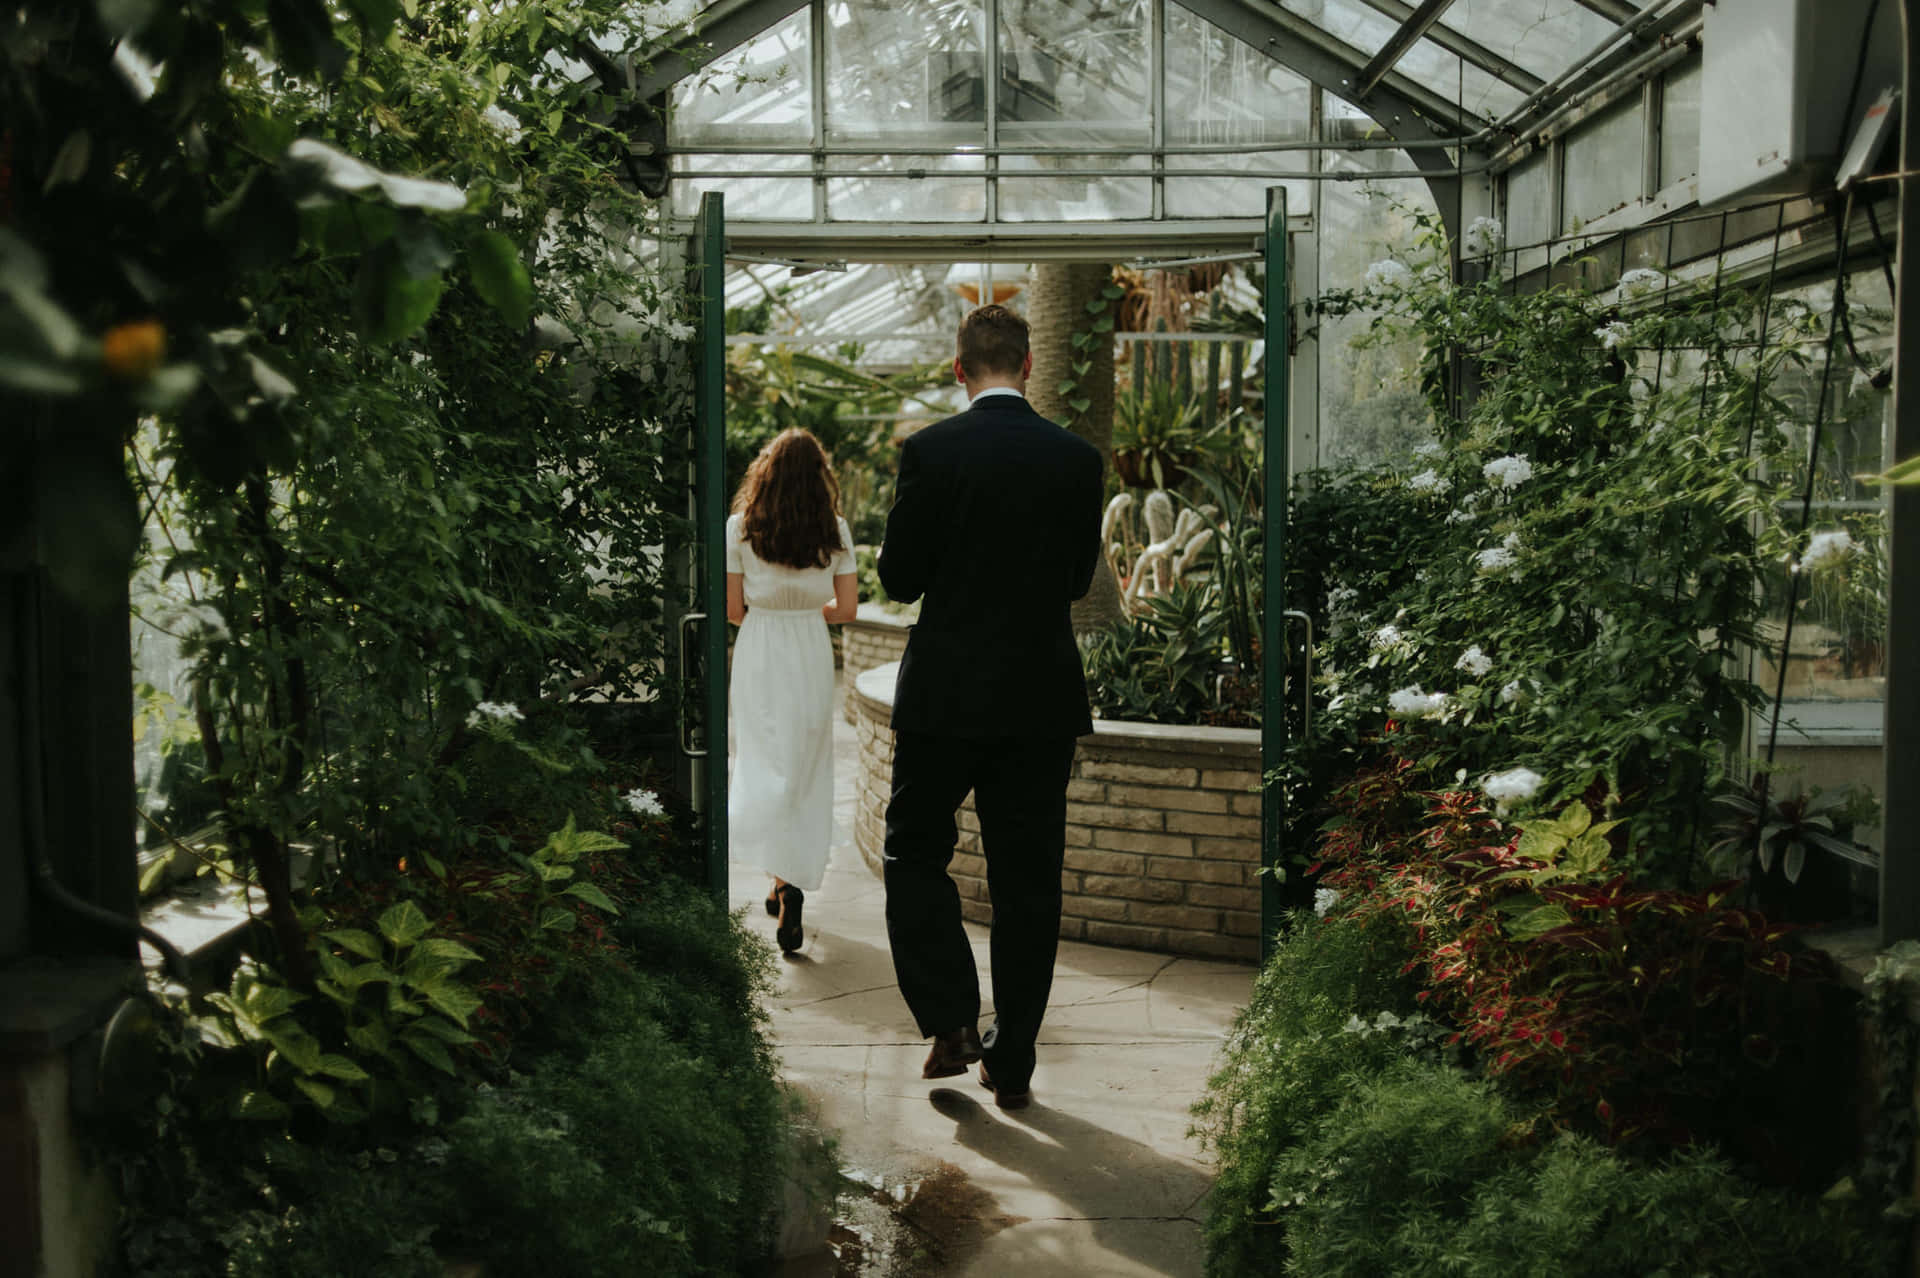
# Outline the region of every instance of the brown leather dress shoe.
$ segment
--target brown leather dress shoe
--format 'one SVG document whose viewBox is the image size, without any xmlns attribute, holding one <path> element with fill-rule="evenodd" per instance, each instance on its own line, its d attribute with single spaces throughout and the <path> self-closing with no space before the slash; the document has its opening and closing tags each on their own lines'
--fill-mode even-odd
<svg viewBox="0 0 1920 1278">
<path fill-rule="evenodd" d="M 970 1065 L 981 1059 L 983 1048 L 979 1034 L 972 1026 L 934 1035 L 932 1048 L 923 1068 L 923 1079 L 934 1079 L 957 1076 L 965 1073 Z"/>
<path fill-rule="evenodd" d="M 1003 1090 L 994 1083 L 989 1074 L 987 1065 L 984 1060 L 980 1062 L 979 1079 L 981 1085 L 994 1093 L 996 1106 L 1004 1110 L 1011 1110 L 1025 1108 L 1031 1103 L 1031 1087 L 1023 1087 L 1018 1090 Z"/>
<path fill-rule="evenodd" d="M 802 890 L 789 883 L 781 886 L 776 893 L 778 900 L 778 924 L 775 935 L 777 944 L 783 953 L 791 955 L 800 949 L 804 941 L 803 922 L 804 895 Z"/>
</svg>

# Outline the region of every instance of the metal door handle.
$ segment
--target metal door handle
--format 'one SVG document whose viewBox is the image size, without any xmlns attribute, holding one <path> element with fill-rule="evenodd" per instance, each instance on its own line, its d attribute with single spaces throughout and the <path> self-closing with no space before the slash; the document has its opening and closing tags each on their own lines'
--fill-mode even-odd
<svg viewBox="0 0 1920 1278">
<path fill-rule="evenodd" d="M 1301 689 L 1301 696 L 1303 720 L 1302 727 L 1303 734 L 1311 734 L 1311 688 L 1313 653 L 1313 626 L 1311 616 L 1298 610 L 1286 610 L 1282 615 L 1288 620 L 1298 620 L 1303 624 L 1305 632 L 1305 669 Z"/>
<path fill-rule="evenodd" d="M 702 612 L 692 612 L 683 616 L 680 623 L 679 677 L 681 690 L 677 738 L 681 753 L 691 759 L 702 759 L 707 757 L 708 751 L 703 747 L 697 748 L 689 741 L 687 723 L 687 686 L 691 679 L 690 655 L 692 650 L 688 637 L 689 627 L 696 623 L 703 623 L 709 620 L 709 614 Z"/>
</svg>

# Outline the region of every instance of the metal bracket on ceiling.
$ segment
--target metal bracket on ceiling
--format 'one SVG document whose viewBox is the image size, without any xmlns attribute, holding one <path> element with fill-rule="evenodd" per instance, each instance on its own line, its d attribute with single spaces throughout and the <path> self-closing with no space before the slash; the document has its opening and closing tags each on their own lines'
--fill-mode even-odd
<svg viewBox="0 0 1920 1278">
<path fill-rule="evenodd" d="M 1136 258 L 1127 263 L 1130 268 L 1141 271 L 1173 269 L 1208 264 L 1261 259 L 1264 255 L 1263 250 L 1249 249 L 1218 254 L 1163 260 L 1150 260 L 1143 258 Z"/>
<path fill-rule="evenodd" d="M 738 263 L 787 267 L 795 278 L 818 272 L 846 273 L 850 268 L 846 260 L 808 261 L 753 254 L 727 252 L 725 260 L 730 263 Z"/>
</svg>

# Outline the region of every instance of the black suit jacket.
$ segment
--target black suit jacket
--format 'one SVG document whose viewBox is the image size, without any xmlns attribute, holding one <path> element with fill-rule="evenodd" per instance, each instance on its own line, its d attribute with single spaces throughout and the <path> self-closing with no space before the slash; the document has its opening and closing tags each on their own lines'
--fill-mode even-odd
<svg viewBox="0 0 1920 1278">
<path fill-rule="evenodd" d="M 920 621 L 912 628 L 899 672 L 892 718 L 893 728 L 968 738 L 1083 735 L 1091 730 L 1083 672 L 1069 617 L 1070 603 L 1087 593 L 1099 556 L 1099 531 L 1104 487 L 1102 454 L 1093 445 L 1043 418 L 1021 397 L 996 394 L 907 438 L 902 449 L 896 493 L 877 567 L 888 596 L 903 603 L 923 598 Z"/>
</svg>

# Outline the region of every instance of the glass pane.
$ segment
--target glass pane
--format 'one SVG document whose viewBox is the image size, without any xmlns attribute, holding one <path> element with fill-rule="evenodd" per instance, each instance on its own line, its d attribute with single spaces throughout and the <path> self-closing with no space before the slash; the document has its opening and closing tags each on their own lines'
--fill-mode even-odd
<svg viewBox="0 0 1920 1278">
<path fill-rule="evenodd" d="M 1418 386 L 1421 349 L 1418 339 L 1371 333 L 1374 314 L 1363 311 L 1344 316 L 1323 316 L 1320 320 L 1320 465 L 1355 466 L 1411 457 L 1413 448 L 1431 437 L 1431 416 Z M 1418 215 L 1436 213 L 1428 185 L 1417 178 L 1327 182 L 1320 188 L 1320 270 L 1323 289 L 1361 288 L 1372 263 L 1391 257 L 1406 261 L 1419 235 Z M 1327 154 L 1328 171 L 1401 169 L 1412 164 L 1403 152 L 1382 151 L 1358 159 L 1341 153 Z"/>
<path fill-rule="evenodd" d="M 999 217 L 1006 221 L 1089 221 L 1149 218 L 1151 214 L 1151 188 L 1147 157 L 1087 155 L 1004 156 L 999 181 Z M 1142 172 L 1142 178 L 1078 175 L 1075 170 L 1127 169 Z M 1041 177 L 1020 177 L 1004 175 L 1036 172 L 1051 175 Z"/>
<path fill-rule="evenodd" d="M 1550 239 L 1554 233 L 1552 210 L 1552 165 L 1550 152 L 1542 151 L 1515 166 L 1506 174 L 1506 245 L 1517 248 L 1536 245 Z"/>
<path fill-rule="evenodd" d="M 1696 175 L 1699 168 L 1702 64 L 1696 60 L 1690 67 L 1670 72 L 1664 77 L 1660 137 L 1660 185 L 1662 189 Z"/>
<path fill-rule="evenodd" d="M 1562 230 L 1569 232 L 1641 198 L 1643 181 L 1644 112 L 1637 98 L 1610 109 L 1568 137 L 1564 145 L 1564 198 L 1562 210 Z"/>
<path fill-rule="evenodd" d="M 1151 8 L 1143 4 L 1107 5 L 1101 0 L 1001 0 L 999 42 L 1002 63 L 998 102 L 1001 143 L 1069 146 L 1108 143 L 1146 144 L 1152 138 L 1147 19 Z"/>
<path fill-rule="evenodd" d="M 985 145 L 984 9 L 976 0 L 898 0 L 890 4 L 831 3 L 826 9 L 826 115 L 829 142 L 882 140 L 929 145 Z"/>
<path fill-rule="evenodd" d="M 983 220 L 985 208 L 984 159 L 976 154 L 941 157 L 897 156 L 835 157 L 828 162 L 834 170 L 858 169 L 899 173 L 923 171 L 930 175 L 949 172 L 975 174 L 971 179 L 930 176 L 920 178 L 830 179 L 827 184 L 827 210 L 830 221 L 892 221 L 963 222 Z"/>
<path fill-rule="evenodd" d="M 1396 66 L 1394 70 L 1480 117 L 1495 118 L 1517 107 L 1525 96 L 1521 91 L 1472 66 L 1426 39 L 1421 39 Z M 1363 59 L 1384 46 L 1398 29 L 1399 23 L 1355 0 L 1283 0 L 1283 7 L 1306 18 L 1351 47 Z"/>
<path fill-rule="evenodd" d="M 712 189 L 724 193 L 727 220 L 812 220 L 812 178 L 729 177 L 728 172 L 777 170 L 808 174 L 811 169 L 810 157 L 786 155 L 705 155 L 679 157 L 672 185 L 677 210 L 684 215 L 696 213 L 701 192 Z"/>
<path fill-rule="evenodd" d="M 1615 22 L 1570 0 L 1454 0 L 1442 16 L 1441 23 L 1546 81 L 1564 71 L 1617 28 Z"/>
<path fill-rule="evenodd" d="M 674 86 L 668 134 L 670 144 L 679 147 L 732 144 L 806 145 L 812 140 L 808 12 L 803 9 Z"/>
<path fill-rule="evenodd" d="M 1244 144 L 1304 139 L 1310 135 L 1311 87 L 1307 81 L 1271 58 L 1176 4 L 1166 6 L 1166 141 L 1170 146 Z M 1259 216 L 1265 208 L 1265 189 L 1275 181 L 1257 178 L 1170 178 L 1165 185 L 1167 215 L 1175 217 Z M 1213 154 L 1168 158 L 1169 168 L 1305 169 L 1305 152 L 1254 152 L 1245 154 Z M 1306 209 L 1307 183 L 1288 183 L 1290 208 Z"/>
</svg>

